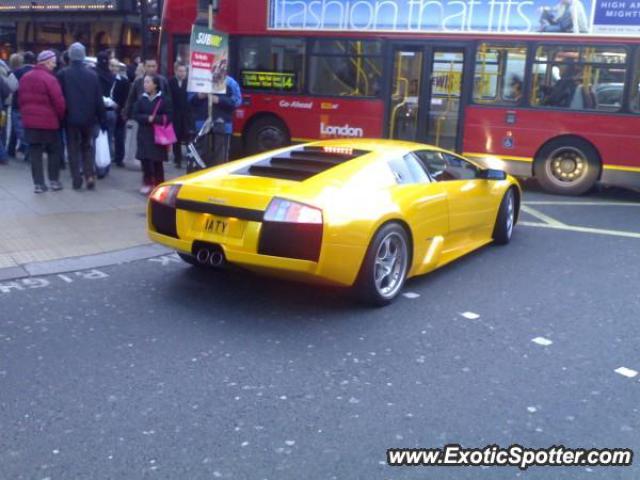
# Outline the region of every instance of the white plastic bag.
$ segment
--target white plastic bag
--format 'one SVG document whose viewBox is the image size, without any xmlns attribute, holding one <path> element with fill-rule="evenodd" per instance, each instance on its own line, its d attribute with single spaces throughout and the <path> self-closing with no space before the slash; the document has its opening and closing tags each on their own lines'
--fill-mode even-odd
<svg viewBox="0 0 640 480">
<path fill-rule="evenodd" d="M 109 166 L 111 162 L 111 159 L 109 146 L 108 133 L 103 131 L 100 131 L 95 141 L 95 164 L 97 168 L 105 168 Z"/>
</svg>

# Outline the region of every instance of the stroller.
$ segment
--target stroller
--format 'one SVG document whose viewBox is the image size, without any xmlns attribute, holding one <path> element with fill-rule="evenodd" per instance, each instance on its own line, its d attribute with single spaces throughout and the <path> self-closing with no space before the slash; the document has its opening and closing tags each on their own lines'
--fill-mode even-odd
<svg viewBox="0 0 640 480">
<path fill-rule="evenodd" d="M 208 118 L 204 123 L 191 142 L 187 146 L 186 160 L 187 158 L 186 169 L 187 173 L 192 173 L 209 167 L 214 165 L 206 163 L 207 150 L 209 135 L 211 132 L 212 126 L 211 118 Z"/>
</svg>

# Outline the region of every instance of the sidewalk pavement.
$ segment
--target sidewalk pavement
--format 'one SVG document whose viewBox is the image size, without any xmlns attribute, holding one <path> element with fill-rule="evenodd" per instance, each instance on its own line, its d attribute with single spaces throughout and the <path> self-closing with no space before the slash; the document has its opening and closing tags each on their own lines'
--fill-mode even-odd
<svg viewBox="0 0 640 480">
<path fill-rule="evenodd" d="M 146 225 L 145 214 L 146 198 L 137 192 L 141 184 L 141 172 L 112 166 L 109 174 L 105 179 L 97 180 L 95 191 L 83 189 L 78 191 L 72 190 L 69 169 L 61 170 L 61 180 L 65 188 L 63 191 L 34 194 L 29 163 L 12 159 L 8 165 L 0 165 L 0 269 L 17 270 L 26 266 L 50 261 L 97 254 L 136 247 L 150 243 L 145 230 Z M 177 170 L 168 163 L 164 163 L 167 180 L 183 174 L 185 170 Z"/>
</svg>

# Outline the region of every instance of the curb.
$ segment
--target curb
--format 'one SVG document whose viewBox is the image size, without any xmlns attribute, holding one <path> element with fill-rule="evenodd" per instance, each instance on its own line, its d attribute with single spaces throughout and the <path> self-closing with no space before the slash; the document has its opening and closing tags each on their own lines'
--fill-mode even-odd
<svg viewBox="0 0 640 480">
<path fill-rule="evenodd" d="M 34 276 L 38 276 L 51 275 L 114 265 L 165 255 L 173 251 L 157 244 L 146 244 L 121 250 L 120 250 L 78 257 L 72 257 L 49 261 L 28 263 L 21 266 L 4 268 L 0 269 L 0 281 L 12 280 Z"/>
</svg>

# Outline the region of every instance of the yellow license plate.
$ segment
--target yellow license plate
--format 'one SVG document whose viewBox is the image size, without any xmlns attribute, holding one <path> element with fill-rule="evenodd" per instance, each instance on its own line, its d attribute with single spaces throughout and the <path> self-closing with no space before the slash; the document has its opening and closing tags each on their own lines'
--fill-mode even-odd
<svg viewBox="0 0 640 480">
<path fill-rule="evenodd" d="M 244 230 L 244 224 L 245 222 L 236 218 L 219 217 L 212 215 L 203 215 L 200 230 L 207 234 L 234 238 L 238 238 L 242 237 Z"/>
</svg>

